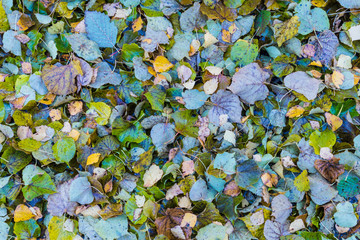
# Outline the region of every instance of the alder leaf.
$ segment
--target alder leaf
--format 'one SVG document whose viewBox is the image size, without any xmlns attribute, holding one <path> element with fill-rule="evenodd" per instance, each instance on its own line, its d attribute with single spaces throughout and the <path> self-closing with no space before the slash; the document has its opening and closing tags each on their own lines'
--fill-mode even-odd
<svg viewBox="0 0 360 240">
<path fill-rule="evenodd" d="M 256 63 L 252 63 L 244 67 L 234 74 L 233 79 L 231 84 L 228 88 L 235 94 L 239 96 L 242 100 L 249 104 L 253 104 L 257 101 L 264 100 L 268 96 L 269 92 L 268 88 L 266 87 L 265 82 L 270 76 L 267 72 L 260 68 L 260 66 Z"/>
<path fill-rule="evenodd" d="M 75 77 L 78 75 L 82 75 L 82 72 L 79 60 L 73 60 L 70 64 L 57 66 L 58 65 L 47 65 L 43 68 L 41 76 L 49 92 L 58 95 L 66 95 L 74 93 L 77 89 L 75 82 Z"/>
<path fill-rule="evenodd" d="M 115 22 L 111 22 L 109 17 L 103 13 L 98 12 L 94 11 L 86 11 L 85 14 L 85 22 L 87 35 L 89 39 L 95 42 L 100 46 L 98 47 L 114 47 L 114 46 L 116 42 L 118 30 L 114 23 Z"/>
<path fill-rule="evenodd" d="M 339 164 L 338 165 L 339 159 L 337 158 L 333 158 L 329 160 L 327 160 L 317 159 L 315 162 L 315 167 L 323 177 L 329 181 L 330 183 L 334 183 L 340 175 L 344 173 L 344 166 Z"/>
<path fill-rule="evenodd" d="M 343 7 L 348 8 L 360 8 L 360 2 L 359 2 L 356 0 L 338 0 L 338 1 Z"/>
</svg>

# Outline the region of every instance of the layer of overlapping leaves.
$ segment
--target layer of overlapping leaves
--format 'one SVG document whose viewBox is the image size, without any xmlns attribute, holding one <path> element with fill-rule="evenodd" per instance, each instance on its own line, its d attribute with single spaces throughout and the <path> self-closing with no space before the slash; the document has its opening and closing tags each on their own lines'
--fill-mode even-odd
<svg viewBox="0 0 360 240">
<path fill-rule="evenodd" d="M 360 0 L 144 0 L 89 0 L 27 0 L 19 1 L 1 0 L 0 5 L 0 147 L 1 151 L 0 206 L 0 239 L 49 239 L 53 240 L 88 239 L 158 239 L 236 240 L 261 239 L 275 240 L 352 239 L 359 237 L 360 163 L 360 100 L 359 96 Z"/>
</svg>

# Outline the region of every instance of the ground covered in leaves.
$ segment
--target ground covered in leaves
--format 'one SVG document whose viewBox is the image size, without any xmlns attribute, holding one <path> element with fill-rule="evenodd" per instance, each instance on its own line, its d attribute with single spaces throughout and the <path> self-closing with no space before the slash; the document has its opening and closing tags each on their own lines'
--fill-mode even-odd
<svg viewBox="0 0 360 240">
<path fill-rule="evenodd" d="M 360 0 L 98 0 L 0 0 L 0 140 L 1 160 L 0 183 L 0 239 L 98 240 L 102 239 L 141 240 L 147 239 L 166 240 L 240 240 L 259 239 L 276 240 L 359 239 L 360 163 L 360 60 Z"/>
</svg>

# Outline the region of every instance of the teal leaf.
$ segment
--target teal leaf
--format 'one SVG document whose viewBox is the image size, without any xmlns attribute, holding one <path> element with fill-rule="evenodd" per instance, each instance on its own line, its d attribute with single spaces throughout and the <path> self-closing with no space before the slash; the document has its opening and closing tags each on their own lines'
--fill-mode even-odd
<svg viewBox="0 0 360 240">
<path fill-rule="evenodd" d="M 239 164 L 238 163 L 237 171 L 235 179 L 236 182 L 240 188 L 247 189 L 251 186 L 255 184 L 260 178 L 261 174 L 261 172 L 258 166 L 255 162 L 254 160 L 246 160 L 248 161 L 244 161 Z"/>
<path fill-rule="evenodd" d="M 94 199 L 91 186 L 87 178 L 88 177 L 78 177 L 72 181 L 69 192 L 70 196 L 70 201 L 77 202 L 81 204 L 90 204 Z"/>
<path fill-rule="evenodd" d="M 104 158 L 107 154 L 108 155 L 113 151 L 117 150 L 120 146 L 119 142 L 118 141 L 114 136 L 109 135 L 99 139 L 95 144 L 94 150 L 96 153 L 100 153 Z"/>
<path fill-rule="evenodd" d="M 231 60 L 237 63 L 237 65 L 241 66 L 245 66 L 253 62 L 256 58 L 258 54 L 259 48 L 258 50 L 258 45 L 256 44 L 251 43 L 245 40 L 240 39 L 233 45 L 231 49 L 230 56 Z"/>
<path fill-rule="evenodd" d="M 197 109 L 204 105 L 206 100 L 208 99 L 209 95 L 208 96 L 205 92 L 201 92 L 196 89 L 190 89 L 192 90 L 187 90 L 181 94 L 185 103 L 185 107 L 188 109 Z"/>
<path fill-rule="evenodd" d="M 339 195 L 343 197 L 348 198 L 353 197 L 359 194 L 360 192 L 359 178 L 351 176 L 348 176 L 347 178 L 341 179 L 337 185 L 337 190 L 339 191 Z"/>
<path fill-rule="evenodd" d="M 102 62 L 95 65 L 95 68 L 97 68 L 97 75 L 94 83 L 89 84 L 90 87 L 95 88 L 99 88 L 105 84 L 118 85 L 121 83 L 122 79 L 121 75 L 113 71 L 110 67 L 106 62 Z"/>
<path fill-rule="evenodd" d="M 39 31 L 35 30 L 30 31 L 27 35 L 30 39 L 30 40 L 31 41 L 27 42 L 27 45 L 32 52 L 34 52 L 36 49 L 36 47 L 42 37 L 42 35 Z"/>
<path fill-rule="evenodd" d="M 127 218 L 125 214 L 118 216 L 104 220 L 103 218 L 94 225 L 94 229 L 100 237 L 107 240 L 118 239 L 122 237 L 128 233 L 128 222 Z"/>
<path fill-rule="evenodd" d="M 347 228 L 354 227 L 357 223 L 357 218 L 354 212 L 354 210 L 353 205 L 349 202 L 340 202 L 336 207 L 337 212 L 334 215 L 335 223 L 341 227 Z"/>
<path fill-rule="evenodd" d="M 64 137 L 56 142 L 52 148 L 52 151 L 53 149 L 55 159 L 60 162 L 69 163 L 71 159 L 75 156 L 76 150 L 75 142 L 73 138 L 68 137 Z"/>
<path fill-rule="evenodd" d="M 209 240 L 226 239 L 227 235 L 226 231 L 226 227 L 224 226 L 213 223 L 212 223 L 208 225 L 207 226 L 200 229 L 197 234 L 196 237 L 197 240 Z"/>
<path fill-rule="evenodd" d="M 165 147 L 169 144 L 173 143 L 175 139 L 175 136 L 174 125 L 169 123 L 157 123 L 151 130 L 150 134 L 153 144 L 157 147 L 155 148 L 161 149 Z"/>
<path fill-rule="evenodd" d="M 236 173 L 235 169 L 236 165 L 236 161 L 234 155 L 236 154 L 232 153 L 224 152 L 225 153 L 217 154 L 214 161 L 214 168 L 217 169 L 223 170 L 225 173 L 230 175 Z"/>
<path fill-rule="evenodd" d="M 70 44 L 73 50 L 79 57 L 83 58 L 88 61 L 93 61 L 102 56 L 99 47 L 97 43 L 93 41 L 88 39 L 85 34 L 71 34 L 73 35 L 66 36 L 66 38 Z"/>
<path fill-rule="evenodd" d="M 86 11 L 85 14 L 85 21 L 87 36 L 88 36 L 90 40 L 95 41 L 99 46 L 100 47 L 114 47 L 117 39 L 118 30 L 115 25 L 114 22 L 111 22 L 109 17 L 103 13 L 98 12 L 94 11 Z"/>
<path fill-rule="evenodd" d="M 303 35 L 307 35 L 315 30 L 316 31 L 321 32 L 330 28 L 330 25 L 328 17 L 326 12 L 320 8 L 315 8 L 311 10 L 310 10 L 312 3 L 308 0 L 302 0 L 295 8 L 296 16 L 298 16 L 301 23 L 298 29 L 298 33 Z"/>
</svg>

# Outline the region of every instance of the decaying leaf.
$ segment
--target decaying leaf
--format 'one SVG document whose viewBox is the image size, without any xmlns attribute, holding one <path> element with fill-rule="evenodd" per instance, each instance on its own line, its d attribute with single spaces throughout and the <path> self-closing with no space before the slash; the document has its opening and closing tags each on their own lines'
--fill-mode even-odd
<svg viewBox="0 0 360 240">
<path fill-rule="evenodd" d="M 329 181 L 330 183 L 334 183 L 338 178 L 340 175 L 344 173 L 344 166 L 339 164 L 339 159 L 334 157 L 335 158 L 333 158 L 329 160 L 323 160 L 319 159 L 315 161 L 315 167 L 323 177 Z"/>
</svg>

